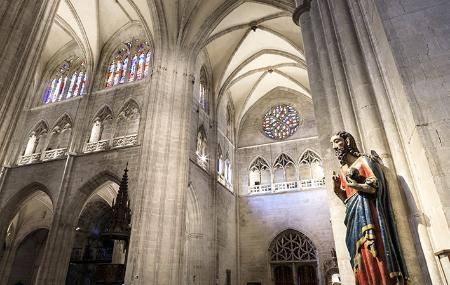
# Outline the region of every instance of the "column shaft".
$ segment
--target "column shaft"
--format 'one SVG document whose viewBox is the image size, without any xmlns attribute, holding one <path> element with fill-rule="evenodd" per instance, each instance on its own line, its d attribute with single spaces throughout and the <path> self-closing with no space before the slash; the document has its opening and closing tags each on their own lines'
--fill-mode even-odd
<svg viewBox="0 0 450 285">
<path fill-rule="evenodd" d="M 151 85 L 143 138 L 138 187 L 138 191 L 133 202 L 133 218 L 129 257 L 127 263 L 126 284 L 182 284 L 181 258 L 184 234 L 186 195 L 188 184 L 189 134 L 192 97 L 193 78 L 190 74 L 194 65 L 187 57 L 183 51 L 180 49 L 175 51 L 169 50 L 163 53 L 153 75 Z"/>
<path fill-rule="evenodd" d="M 316 32 L 320 33 L 321 31 L 317 31 L 313 25 L 312 14 L 317 17 L 318 13 L 313 11 L 318 7 L 312 2 L 311 12 L 308 10 L 302 12 L 299 16 L 299 20 L 305 44 L 305 52 L 315 114 L 318 130 L 324 169 L 326 173 L 331 174 L 333 170 L 338 168 L 334 154 L 331 149 L 329 141 L 333 131 L 342 128 L 342 118 L 338 112 L 330 112 L 328 100 L 333 100 L 326 95 L 333 96 L 337 95 L 324 92 L 323 80 L 315 34 Z M 353 284 L 354 280 L 353 271 L 350 265 L 348 252 L 345 243 L 345 237 L 346 229 L 343 223 L 345 213 L 345 209 L 340 200 L 333 194 L 333 182 L 329 178 L 327 181 L 327 188 L 329 195 L 330 214 L 332 222 L 333 232 L 341 277 L 344 284 Z M 303 4 L 296 9 L 300 10 L 305 8 Z M 321 62 L 327 62 L 323 58 Z M 327 56 L 322 54 L 321 56 Z"/>
<path fill-rule="evenodd" d="M 390 157 L 389 151 L 377 106 L 375 101 L 372 87 L 367 72 L 367 68 L 364 64 L 364 59 L 360 50 L 350 13 L 345 0 L 328 0 L 334 24 L 334 27 L 345 72 L 350 91 L 356 117 L 361 124 L 360 129 L 363 148 L 366 152 L 373 150 L 377 151 L 387 165 L 392 166 L 392 161 Z"/>
<path fill-rule="evenodd" d="M 0 60 L 2 67 L 0 71 L 0 78 L 8 78 L 8 80 L 0 80 L 0 164 L 4 163 L 9 153 L 7 153 L 9 143 L 14 132 L 17 121 L 25 103 L 29 88 L 33 80 L 35 70 L 55 15 L 59 0 L 40 1 L 30 0 L 23 0 L 21 1 L 6 1 L 0 7 L 0 44 L 1 51 Z"/>
</svg>

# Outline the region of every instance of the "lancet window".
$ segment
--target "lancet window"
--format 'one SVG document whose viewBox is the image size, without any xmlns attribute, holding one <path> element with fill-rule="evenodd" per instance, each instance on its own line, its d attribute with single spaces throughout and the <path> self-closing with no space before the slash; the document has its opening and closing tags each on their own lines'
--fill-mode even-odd
<svg viewBox="0 0 450 285">
<path fill-rule="evenodd" d="M 234 135 L 234 114 L 233 109 L 231 103 L 228 103 L 226 111 L 226 115 L 227 131 L 227 137 L 231 140 L 229 141 L 233 141 Z"/>
<path fill-rule="evenodd" d="M 200 107 L 207 112 L 208 112 L 208 103 L 209 89 L 207 75 L 206 71 L 204 67 L 202 67 L 200 73 L 200 77 L 199 92 L 198 99 Z"/>
<path fill-rule="evenodd" d="M 322 161 L 318 154 L 310 150 L 306 150 L 301 157 L 299 163 L 300 167 L 299 168 L 300 175 L 300 179 L 321 179 L 324 177 L 324 173 L 322 165 Z"/>
<path fill-rule="evenodd" d="M 225 157 L 224 167 L 225 165 L 224 174 L 224 178 L 227 185 L 230 186 L 232 185 L 232 166 L 231 161 L 229 157 L 229 156 L 228 152 Z"/>
<path fill-rule="evenodd" d="M 205 169 L 207 168 L 208 157 L 207 156 L 207 139 L 205 130 L 203 126 L 204 125 L 200 126 L 197 133 L 196 152 L 197 157 L 197 161 L 200 166 Z"/>
<path fill-rule="evenodd" d="M 224 177 L 224 163 L 225 163 L 221 146 L 220 147 L 220 143 L 218 146 L 218 157 L 217 172 L 219 179 L 223 179 Z"/>
<path fill-rule="evenodd" d="M 250 186 L 259 185 L 271 184 L 271 176 L 269 164 L 262 158 L 258 156 L 253 162 L 250 166 L 249 169 L 249 180 Z"/>
<path fill-rule="evenodd" d="M 84 59 L 77 57 L 72 57 L 65 60 L 52 74 L 45 88 L 42 101 L 45 104 L 56 102 L 75 97 L 84 95 L 86 91 L 87 74 Z"/>
<path fill-rule="evenodd" d="M 146 41 L 138 39 L 133 39 L 120 45 L 113 55 L 106 72 L 105 87 L 107 88 L 130 82 L 138 81 L 141 80 L 149 75 L 153 59 L 153 55 L 150 44 Z"/>
<path fill-rule="evenodd" d="M 274 171 L 274 182 L 276 183 L 292 181 L 298 180 L 296 178 L 296 170 L 294 162 L 289 156 L 283 153 L 278 156 L 278 157 L 275 162 L 273 167 Z"/>
</svg>

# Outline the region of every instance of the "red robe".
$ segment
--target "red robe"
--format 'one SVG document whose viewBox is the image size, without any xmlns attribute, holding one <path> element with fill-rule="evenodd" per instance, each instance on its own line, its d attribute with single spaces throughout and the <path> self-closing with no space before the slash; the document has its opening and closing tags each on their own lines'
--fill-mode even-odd
<svg viewBox="0 0 450 285">
<path fill-rule="evenodd" d="M 406 282 L 400 277 L 394 273 L 389 273 L 386 266 L 385 259 L 385 254 L 382 242 L 380 239 L 381 235 L 376 213 L 376 209 L 374 200 L 369 202 L 372 220 L 373 235 L 369 235 L 361 240 L 362 244 L 358 245 L 357 254 L 354 261 L 355 263 L 354 269 L 356 284 L 359 285 L 383 285 L 406 284 Z M 372 170 L 367 163 L 365 157 L 359 157 L 350 167 L 359 170 L 359 175 L 376 182 L 376 178 Z M 339 174 L 341 181 L 341 189 L 346 192 L 346 197 L 349 198 L 355 195 L 359 195 L 357 190 L 348 186 L 346 178 L 346 169 L 341 168 Z"/>
</svg>

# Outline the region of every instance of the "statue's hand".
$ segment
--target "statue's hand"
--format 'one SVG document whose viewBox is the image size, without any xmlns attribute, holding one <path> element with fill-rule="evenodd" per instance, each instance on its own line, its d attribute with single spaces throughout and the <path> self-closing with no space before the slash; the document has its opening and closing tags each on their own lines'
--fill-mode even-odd
<svg viewBox="0 0 450 285">
<path fill-rule="evenodd" d="M 354 180 L 348 177 L 346 178 L 347 182 L 347 185 L 352 188 L 357 190 L 358 191 L 370 194 L 374 194 L 376 189 L 366 184 L 362 184 L 358 183 Z"/>
<path fill-rule="evenodd" d="M 340 189 L 341 183 L 341 179 L 339 175 L 337 175 L 335 171 L 333 171 L 332 180 L 333 178 L 334 185 L 334 189 L 338 188 L 339 189 Z"/>
<path fill-rule="evenodd" d="M 346 193 L 341 188 L 341 179 L 339 175 L 335 175 L 337 174 L 333 171 L 332 180 L 333 178 L 334 186 L 334 192 L 338 197 L 339 198 L 343 201 L 345 201 L 346 197 Z"/>
</svg>

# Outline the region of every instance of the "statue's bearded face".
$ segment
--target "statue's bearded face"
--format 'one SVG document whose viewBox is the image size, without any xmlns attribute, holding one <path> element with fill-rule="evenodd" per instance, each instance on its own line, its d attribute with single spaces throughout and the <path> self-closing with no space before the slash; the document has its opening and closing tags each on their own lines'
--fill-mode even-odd
<svg viewBox="0 0 450 285">
<path fill-rule="evenodd" d="M 348 154 L 350 150 L 344 138 L 336 135 L 331 137 L 331 142 L 330 140 L 333 149 L 335 150 L 335 153 L 340 162 L 342 162 L 345 158 L 347 153 Z"/>
</svg>

